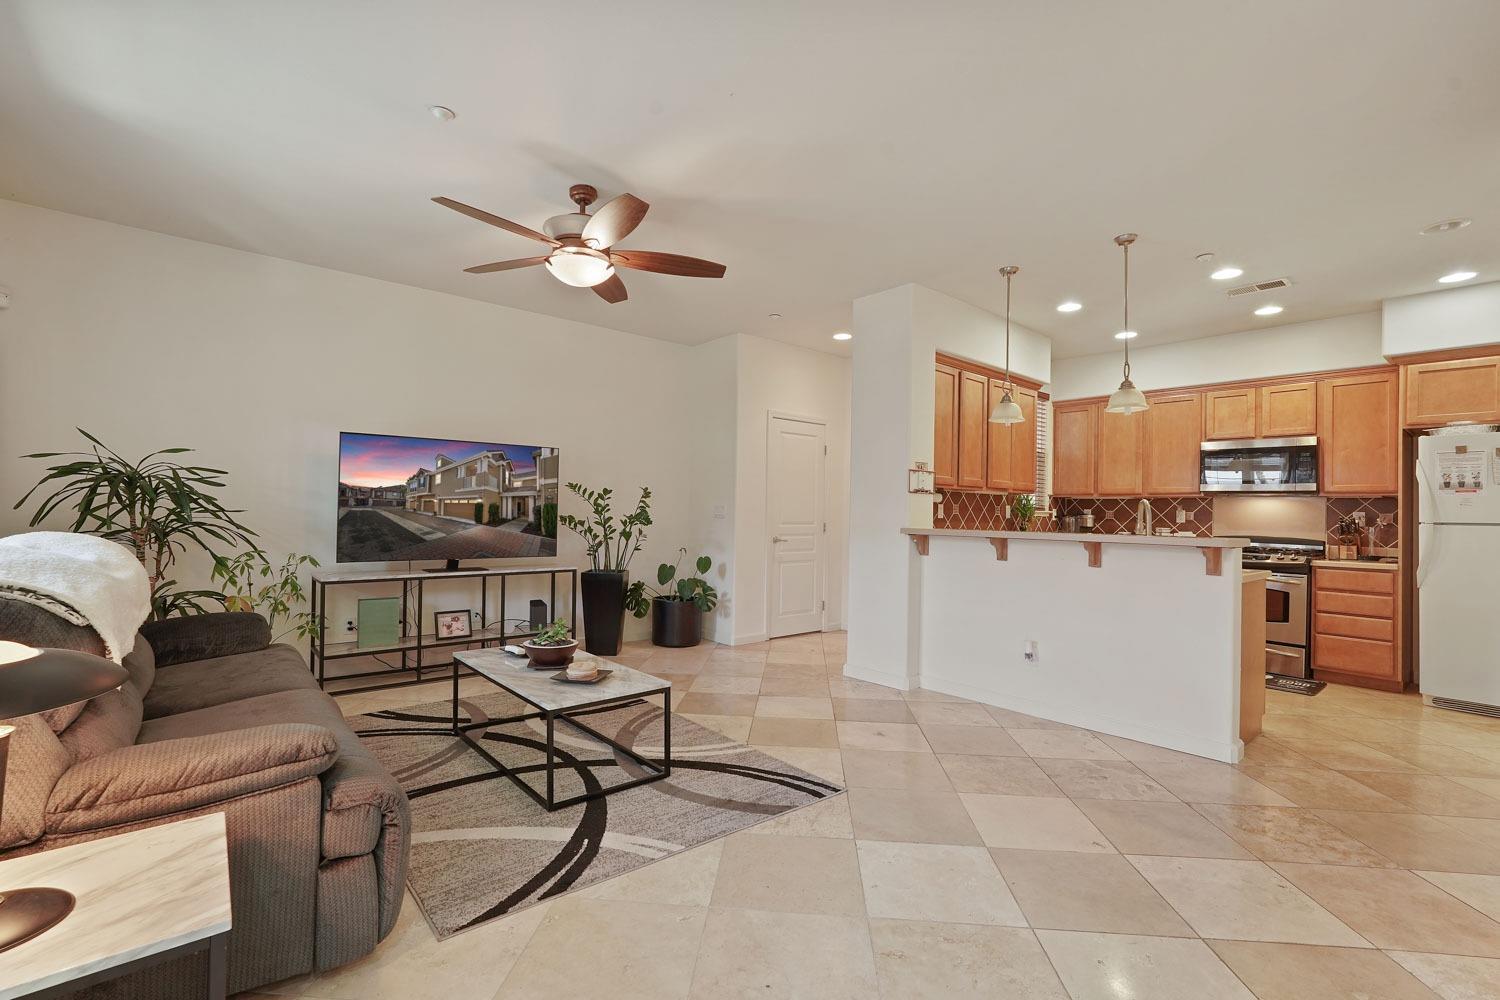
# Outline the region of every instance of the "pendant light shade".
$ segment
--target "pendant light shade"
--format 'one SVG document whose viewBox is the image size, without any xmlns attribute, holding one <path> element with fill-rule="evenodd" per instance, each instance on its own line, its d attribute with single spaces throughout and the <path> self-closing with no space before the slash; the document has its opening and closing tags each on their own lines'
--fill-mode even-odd
<svg viewBox="0 0 1500 1000">
<path fill-rule="evenodd" d="M 1013 387 L 1009 365 L 1010 355 L 1010 326 L 1011 286 L 1012 278 L 1020 269 L 1016 266 L 1007 266 L 1000 269 L 1000 273 L 1006 278 L 1006 299 L 1005 388 L 1001 397 L 994 405 L 988 418 L 991 423 L 1006 425 L 1021 423 L 1025 418 L 1020 406 L 1013 398 Z"/>
<path fill-rule="evenodd" d="M 1124 414 L 1136 413 L 1148 409 L 1149 404 L 1145 396 L 1134 384 L 1130 376 L 1129 345 L 1131 336 L 1124 336 L 1125 349 L 1122 381 L 1118 389 L 1112 393 L 1105 408 L 1106 412 Z M 1124 325 L 1121 331 L 1131 331 L 1128 303 L 1129 281 L 1129 248 L 1138 235 L 1130 233 L 1115 237 L 1115 243 L 1122 248 L 1124 267 L 1124 290 L 1123 297 Z"/>
</svg>

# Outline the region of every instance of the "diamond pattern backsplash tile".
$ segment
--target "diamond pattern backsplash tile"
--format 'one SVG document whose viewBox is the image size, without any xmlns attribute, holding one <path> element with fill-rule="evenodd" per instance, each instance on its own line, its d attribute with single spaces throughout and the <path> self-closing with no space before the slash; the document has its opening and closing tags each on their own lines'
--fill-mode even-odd
<svg viewBox="0 0 1500 1000">
<path fill-rule="evenodd" d="M 1399 546 L 1398 501 L 1393 497 L 1342 497 L 1327 499 L 1326 514 L 1327 537 L 1329 544 L 1339 544 L 1335 526 L 1340 516 L 1364 514 L 1367 544 L 1380 548 L 1393 548 Z"/>
<path fill-rule="evenodd" d="M 943 494 L 942 501 L 934 501 L 934 527 L 961 530 L 1000 531 L 1021 530 L 1010 512 L 1008 496 L 1001 494 L 950 491 Z M 1044 531 L 1056 530 L 1051 514 L 1039 511 L 1029 530 Z"/>
<path fill-rule="evenodd" d="M 1212 536 L 1213 507 L 1211 498 L 1200 496 L 1150 498 L 1153 528 L 1166 527 L 1176 531 L 1186 531 L 1198 537 Z M 1138 505 L 1142 498 L 1060 499 L 1056 500 L 1059 517 L 1084 514 L 1092 511 L 1094 518 L 1094 532 L 1104 534 L 1133 533 L 1136 525 Z M 1180 512 L 1184 520 L 1179 524 L 1178 517 Z"/>
</svg>

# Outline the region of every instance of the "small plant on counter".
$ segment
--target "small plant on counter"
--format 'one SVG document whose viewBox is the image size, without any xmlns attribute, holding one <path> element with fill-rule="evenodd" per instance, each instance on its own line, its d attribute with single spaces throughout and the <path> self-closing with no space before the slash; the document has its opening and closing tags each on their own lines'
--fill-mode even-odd
<svg viewBox="0 0 1500 1000">
<path fill-rule="evenodd" d="M 1017 530 L 1024 531 L 1030 530 L 1031 524 L 1036 514 L 1036 501 L 1034 496 L 1030 494 L 1022 494 L 1014 497 L 1011 506 L 1011 512 L 1017 526 Z"/>
<path fill-rule="evenodd" d="M 559 618 L 541 629 L 531 641 L 534 645 L 543 646 L 564 646 L 573 642 L 568 625 L 563 619 Z"/>
</svg>

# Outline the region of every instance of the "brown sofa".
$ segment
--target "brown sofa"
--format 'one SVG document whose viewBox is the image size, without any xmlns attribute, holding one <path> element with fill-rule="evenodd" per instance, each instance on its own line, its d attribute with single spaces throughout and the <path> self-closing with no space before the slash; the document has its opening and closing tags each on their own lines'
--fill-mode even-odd
<svg viewBox="0 0 1500 1000">
<path fill-rule="evenodd" d="M 272 643 L 268 625 L 257 614 L 221 613 L 145 624 L 125 664 L 132 678 L 122 688 L 84 704 L 17 720 L 0 825 L 0 857 L 45 850 L 191 816 L 222 811 L 228 830 L 233 916 L 228 952 L 230 993 L 337 966 L 369 953 L 392 928 L 401 905 L 409 850 L 409 804 L 400 786 L 345 725 L 338 704 L 320 690 L 296 650 Z M 98 634 L 32 605 L 0 598 L 0 639 L 104 653 Z M 201 996 L 202 968 L 196 956 L 99 986 L 89 996 L 181 998 Z"/>
</svg>

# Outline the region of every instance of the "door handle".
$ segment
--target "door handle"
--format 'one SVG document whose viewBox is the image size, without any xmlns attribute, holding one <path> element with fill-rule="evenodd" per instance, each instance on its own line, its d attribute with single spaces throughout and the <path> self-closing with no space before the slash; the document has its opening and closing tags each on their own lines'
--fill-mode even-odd
<svg viewBox="0 0 1500 1000">
<path fill-rule="evenodd" d="M 771 541 L 774 543 L 779 543 L 787 541 L 785 537 L 777 535 L 779 536 L 772 536 Z"/>
</svg>

